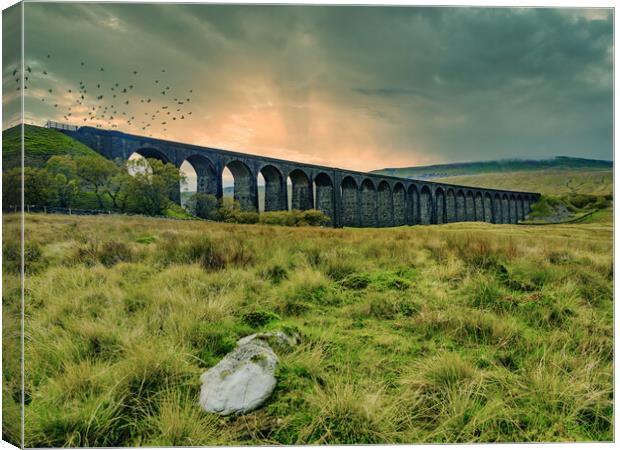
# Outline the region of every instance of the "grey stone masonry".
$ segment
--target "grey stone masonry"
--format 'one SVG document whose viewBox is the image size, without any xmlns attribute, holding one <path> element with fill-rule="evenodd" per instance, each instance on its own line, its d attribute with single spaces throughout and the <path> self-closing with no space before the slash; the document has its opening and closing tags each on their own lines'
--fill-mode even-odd
<svg viewBox="0 0 620 450">
<path fill-rule="evenodd" d="M 92 148 L 109 159 L 127 159 L 134 153 L 173 164 L 179 168 L 186 161 L 197 171 L 197 190 L 219 198 L 223 196 L 222 174 L 227 167 L 234 177 L 234 196 L 243 211 L 258 211 L 258 175 L 262 174 L 265 181 L 265 211 L 287 210 L 289 204 L 287 178 L 291 183 L 291 209 L 305 210 L 314 208 L 323 211 L 330 219 L 329 224 L 334 227 L 384 227 L 423 224 L 437 224 L 466 221 L 482 221 L 499 224 L 515 224 L 529 214 L 531 206 L 540 197 L 540 193 L 501 190 L 463 186 L 345 170 L 169 141 L 90 127 L 60 130 Z M 171 195 L 172 201 L 180 201 L 180 190 Z"/>
</svg>

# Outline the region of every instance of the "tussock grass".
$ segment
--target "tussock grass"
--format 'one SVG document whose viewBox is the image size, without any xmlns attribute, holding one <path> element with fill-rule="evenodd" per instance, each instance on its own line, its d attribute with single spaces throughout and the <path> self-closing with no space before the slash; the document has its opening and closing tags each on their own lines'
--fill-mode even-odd
<svg viewBox="0 0 620 450">
<path fill-rule="evenodd" d="M 31 250 L 27 257 L 25 379 L 26 446 L 94 446 L 255 444 L 567 441 L 609 441 L 613 438 L 612 409 L 613 326 L 611 224 L 597 223 L 535 227 L 470 223 L 371 230 L 294 228 L 117 217 L 80 217 L 28 215 L 25 228 Z M 281 354 L 276 391 L 262 408 L 244 416 L 223 418 L 202 412 L 197 404 L 200 374 L 233 348 L 239 337 L 265 330 L 285 330 L 299 334 L 302 343 L 293 352 Z M 19 355 L 19 298 L 18 254 L 10 245 L 4 247 L 4 355 Z M 20 396 L 19 359 L 4 357 L 3 402 L 6 437 L 16 439 Z"/>
</svg>

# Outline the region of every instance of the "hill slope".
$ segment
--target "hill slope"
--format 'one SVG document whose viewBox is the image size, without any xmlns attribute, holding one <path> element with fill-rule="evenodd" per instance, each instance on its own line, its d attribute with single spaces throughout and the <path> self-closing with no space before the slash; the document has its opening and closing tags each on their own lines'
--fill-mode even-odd
<svg viewBox="0 0 620 450">
<path fill-rule="evenodd" d="M 24 141 L 26 150 L 24 159 L 25 166 L 36 167 L 43 166 L 50 157 L 56 155 L 99 155 L 93 149 L 58 131 L 51 129 L 30 125 L 24 125 Z M 3 168 L 6 170 L 20 165 L 20 155 L 21 143 L 20 126 L 16 126 L 2 131 L 2 148 Z"/>
<path fill-rule="evenodd" d="M 610 170 L 614 167 L 611 161 L 559 156 L 551 159 L 539 160 L 512 159 L 460 163 L 442 164 L 415 167 L 395 168 L 387 168 L 374 171 L 372 173 L 380 173 L 393 176 L 427 179 L 451 177 L 455 176 L 502 172 L 528 171 L 535 170 L 556 170 L 577 169 L 584 170 L 605 169 Z"/>
<path fill-rule="evenodd" d="M 433 180 L 454 184 L 491 188 L 540 192 L 544 194 L 554 195 L 571 194 L 581 194 L 604 195 L 613 194 L 613 169 L 544 169 L 537 170 L 490 173 L 472 175 L 452 176 Z"/>
</svg>

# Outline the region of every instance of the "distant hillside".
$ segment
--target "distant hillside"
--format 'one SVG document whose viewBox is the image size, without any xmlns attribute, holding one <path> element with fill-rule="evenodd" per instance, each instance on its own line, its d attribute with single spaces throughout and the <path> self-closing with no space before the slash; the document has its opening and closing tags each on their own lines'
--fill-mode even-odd
<svg viewBox="0 0 620 450">
<path fill-rule="evenodd" d="M 56 130 L 30 125 L 24 125 L 24 141 L 26 150 L 25 155 L 25 165 L 38 167 L 43 166 L 50 157 L 56 155 L 99 155 L 93 149 Z M 2 131 L 2 148 L 3 170 L 20 166 L 21 140 L 21 135 L 20 126 L 16 126 Z"/>
<path fill-rule="evenodd" d="M 539 192 L 543 194 L 553 195 L 574 194 L 608 195 L 613 193 L 613 169 L 548 169 L 478 174 L 439 178 L 433 180 L 453 184 L 502 189 Z"/>
<path fill-rule="evenodd" d="M 614 164 L 610 161 L 559 156 L 551 159 L 539 160 L 511 159 L 475 162 L 444 164 L 414 167 L 396 168 L 389 168 L 373 171 L 377 173 L 408 178 L 429 179 L 491 173 L 516 172 L 537 170 L 598 169 L 612 169 Z"/>
</svg>

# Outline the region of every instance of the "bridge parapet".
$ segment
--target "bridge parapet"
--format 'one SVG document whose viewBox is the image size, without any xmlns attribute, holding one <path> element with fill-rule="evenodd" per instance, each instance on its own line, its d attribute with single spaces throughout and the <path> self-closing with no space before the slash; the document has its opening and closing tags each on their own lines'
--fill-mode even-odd
<svg viewBox="0 0 620 450">
<path fill-rule="evenodd" d="M 197 175 L 197 191 L 223 198 L 222 174 L 227 167 L 234 177 L 234 196 L 244 211 L 258 211 L 258 175 L 262 174 L 265 181 L 265 211 L 287 210 L 289 204 L 287 180 L 292 183 L 290 203 L 293 209 L 319 209 L 331 218 L 331 226 L 382 227 L 422 224 L 439 224 L 464 221 L 482 221 L 492 223 L 516 223 L 527 216 L 533 203 L 541 196 L 537 193 L 482 188 L 354 171 L 291 161 L 146 137 L 90 127 L 81 127 L 77 129 L 59 129 L 64 133 L 87 145 L 109 159 L 127 159 L 134 153 L 173 164 L 179 169 L 184 162 L 191 164 Z"/>
</svg>

